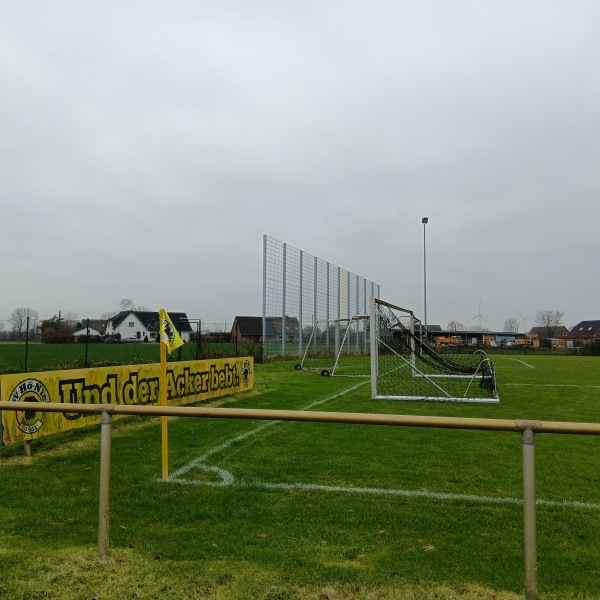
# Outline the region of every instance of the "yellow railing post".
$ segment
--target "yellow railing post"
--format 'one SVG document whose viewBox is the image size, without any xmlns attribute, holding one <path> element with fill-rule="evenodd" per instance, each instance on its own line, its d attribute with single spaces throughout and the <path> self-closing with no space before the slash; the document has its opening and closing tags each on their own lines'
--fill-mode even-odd
<svg viewBox="0 0 600 600">
<path fill-rule="evenodd" d="M 98 554 L 100 558 L 104 557 L 108 551 L 109 543 L 110 481 L 112 417 L 109 412 L 103 411 L 101 415 L 101 446 L 100 469 L 99 504 L 98 545 Z"/>
<path fill-rule="evenodd" d="M 535 478 L 535 435 L 533 429 L 527 429 L 521 432 L 523 464 L 524 523 L 524 551 L 525 573 L 525 594 L 526 600 L 537 600 L 538 596 L 537 589 L 537 565 L 536 532 L 536 501 Z"/>
</svg>

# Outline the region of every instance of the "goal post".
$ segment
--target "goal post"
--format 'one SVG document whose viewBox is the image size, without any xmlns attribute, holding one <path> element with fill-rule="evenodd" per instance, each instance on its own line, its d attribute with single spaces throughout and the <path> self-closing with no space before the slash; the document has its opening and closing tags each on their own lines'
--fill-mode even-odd
<svg viewBox="0 0 600 600">
<path fill-rule="evenodd" d="M 300 363 L 296 365 L 296 370 L 314 371 L 326 376 L 370 377 L 370 340 L 369 329 L 370 317 L 366 315 L 356 315 L 348 318 L 318 320 L 313 325 Z"/>
<path fill-rule="evenodd" d="M 370 320 L 371 342 L 371 378 L 372 398 L 378 399 L 465 402 L 499 403 L 494 364 L 482 350 L 460 354 L 442 354 L 432 347 L 421 337 L 422 327 L 412 311 L 372 298 Z"/>
</svg>

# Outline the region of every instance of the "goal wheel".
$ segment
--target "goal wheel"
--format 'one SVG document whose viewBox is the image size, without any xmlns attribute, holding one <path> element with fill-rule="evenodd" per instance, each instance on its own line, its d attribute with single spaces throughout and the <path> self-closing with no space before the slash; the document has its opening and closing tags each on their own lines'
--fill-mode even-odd
<svg viewBox="0 0 600 600">
<path fill-rule="evenodd" d="M 301 364 L 296 364 L 295 366 L 295 370 L 302 370 L 302 368 Z"/>
<path fill-rule="evenodd" d="M 331 375 L 327 369 L 323 369 L 321 372 L 321 376 L 327 377 Z"/>
</svg>

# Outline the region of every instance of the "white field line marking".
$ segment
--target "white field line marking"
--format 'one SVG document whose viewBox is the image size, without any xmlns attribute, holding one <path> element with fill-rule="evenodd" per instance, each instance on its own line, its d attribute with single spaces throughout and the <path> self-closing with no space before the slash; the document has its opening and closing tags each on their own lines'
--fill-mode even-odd
<svg viewBox="0 0 600 600">
<path fill-rule="evenodd" d="M 330 486 L 320 484 L 255 482 L 236 481 L 231 473 L 218 467 L 204 464 L 207 459 L 230 447 L 235 443 L 240 442 L 277 424 L 282 421 L 267 421 L 236 437 L 227 439 L 221 444 L 211 449 L 174 472 L 169 477 L 169 482 L 187 485 L 218 487 L 233 485 L 249 487 L 261 487 L 267 489 L 292 489 L 321 491 L 339 493 L 349 493 L 423 498 L 441 500 L 454 500 L 493 504 L 522 504 L 523 500 L 519 498 L 509 498 L 458 494 L 422 491 L 400 490 L 395 489 Z M 600 503 L 590 503 L 578 501 L 536 499 L 537 506 L 593 509 L 600 510 Z M 191 469 L 198 469 L 202 471 L 214 473 L 220 478 L 216 481 L 203 481 L 183 478 Z M 369 382 L 362 382 L 335 395 L 310 403 L 299 410 L 307 410 L 340 397 L 347 393 L 367 384 Z"/>
<path fill-rule="evenodd" d="M 233 482 L 234 478 L 232 474 L 222 469 L 209 468 L 204 464 L 208 458 L 230 447 L 235 443 L 240 442 L 280 422 L 281 421 L 267 421 L 248 431 L 236 437 L 227 439 L 221 444 L 209 450 L 203 454 L 174 472 L 169 477 L 169 481 L 180 483 L 189 483 L 180 478 L 192 469 L 197 468 L 206 471 L 212 470 L 221 476 L 222 482 L 216 483 L 212 483 L 212 485 L 227 485 Z M 329 402 L 370 382 L 362 382 L 341 392 L 323 399 L 310 403 L 299 410 L 305 411 L 327 402 Z"/>
<path fill-rule="evenodd" d="M 313 484 L 291 483 L 292 484 L 263 482 L 241 482 L 237 485 L 249 487 L 253 486 L 271 489 L 294 489 L 333 492 L 342 492 L 422 498 L 441 500 L 455 500 L 497 504 L 523 504 L 523 499 L 508 497 L 494 497 L 436 492 L 403 490 L 380 488 L 367 488 L 332 486 Z M 576 501 L 536 499 L 536 505 L 556 507 L 600 509 L 600 503 L 593 503 Z"/>
<path fill-rule="evenodd" d="M 508 358 L 508 360 L 512 360 L 520 363 L 528 367 L 529 368 L 533 369 L 535 368 L 534 366 L 519 359 L 512 358 Z"/>
<path fill-rule="evenodd" d="M 511 497 L 496 497 L 438 492 L 376 488 L 347 487 L 299 483 L 277 483 L 256 481 L 248 482 L 241 480 L 218 483 L 193 480 L 179 480 L 175 482 L 185 485 L 208 486 L 234 485 L 241 487 L 257 487 L 272 490 L 287 490 L 320 491 L 334 493 L 341 493 L 364 494 L 380 496 L 393 496 L 413 498 L 421 498 L 445 501 L 454 501 L 471 502 L 483 504 L 502 504 L 523 505 L 523 499 Z M 535 503 L 539 506 L 600 510 L 600 503 L 595 503 L 578 501 L 537 499 Z"/>
<path fill-rule="evenodd" d="M 600 388 L 600 385 L 582 384 L 555 384 L 533 383 L 503 383 L 502 386 L 520 386 L 543 387 L 556 387 L 561 388 L 565 387 L 574 388 L 589 388 L 596 389 Z"/>
</svg>

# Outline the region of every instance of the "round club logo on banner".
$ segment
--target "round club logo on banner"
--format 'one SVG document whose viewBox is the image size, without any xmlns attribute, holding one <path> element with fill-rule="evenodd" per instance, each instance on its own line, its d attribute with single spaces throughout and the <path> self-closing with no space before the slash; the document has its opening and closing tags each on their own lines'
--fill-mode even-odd
<svg viewBox="0 0 600 600">
<path fill-rule="evenodd" d="M 43 383 L 35 379 L 28 379 L 23 381 L 15 387 L 10 395 L 10 401 L 15 401 L 30 402 L 34 403 L 39 402 L 50 402 L 50 397 L 49 392 Z M 21 411 L 16 412 L 16 418 L 19 429 L 24 433 L 29 434 L 33 434 L 40 430 L 43 425 L 43 413 L 38 413 L 33 406 L 31 410 Z"/>
</svg>

